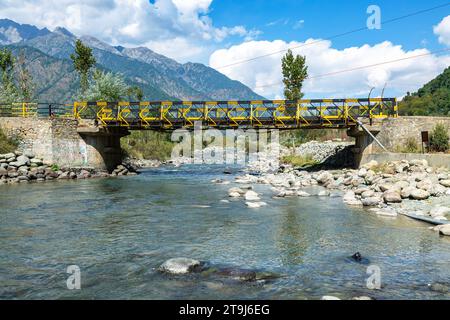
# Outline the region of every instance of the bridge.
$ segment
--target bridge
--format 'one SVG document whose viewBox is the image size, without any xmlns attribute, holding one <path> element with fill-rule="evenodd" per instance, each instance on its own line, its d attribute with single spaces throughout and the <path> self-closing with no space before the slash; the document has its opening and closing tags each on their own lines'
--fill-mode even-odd
<svg viewBox="0 0 450 320">
<path fill-rule="evenodd" d="M 238 128 L 244 129 L 253 128 L 278 129 L 288 129 L 347 128 L 358 125 L 358 119 L 377 119 L 391 117 L 397 117 L 397 102 L 395 98 L 375 98 L 371 99 L 320 99 L 292 101 L 288 100 L 234 101 L 166 101 L 144 102 L 76 102 L 67 105 L 50 103 L 22 103 L 7 105 L 0 105 L 0 116 L 37 117 L 57 117 L 78 119 L 93 119 L 100 127 L 121 127 L 133 130 L 172 130 L 180 128 L 192 128 L 195 122 L 201 122 L 205 128 L 217 128 L 221 129 Z"/>
<path fill-rule="evenodd" d="M 204 128 L 229 129 L 277 129 L 282 130 L 305 129 L 348 129 L 349 134 L 356 137 L 356 145 L 363 149 L 365 144 L 370 144 L 370 136 L 358 129 L 361 123 L 372 124 L 379 120 L 398 117 L 398 107 L 396 98 L 368 98 L 366 99 L 323 99 L 301 100 L 213 101 L 158 101 L 136 102 L 75 102 L 71 104 L 45 103 L 22 103 L 0 104 L 0 124 L 11 135 L 22 136 L 24 146 L 50 162 L 71 166 L 89 166 L 111 168 L 121 161 L 120 138 L 129 134 L 130 130 L 147 130 L 172 131 L 180 128 L 193 129 L 195 124 L 200 122 Z"/>
</svg>

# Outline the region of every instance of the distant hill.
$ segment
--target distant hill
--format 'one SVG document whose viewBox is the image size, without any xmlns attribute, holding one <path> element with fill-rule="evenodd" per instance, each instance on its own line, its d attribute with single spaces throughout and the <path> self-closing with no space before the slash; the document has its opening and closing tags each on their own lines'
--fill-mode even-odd
<svg viewBox="0 0 450 320">
<path fill-rule="evenodd" d="M 147 100 L 164 100 L 168 99 L 191 100 L 246 100 L 263 98 L 241 83 L 230 79 L 217 71 L 204 65 L 196 63 L 181 64 L 174 60 L 154 52 L 146 47 L 128 48 L 120 46 L 111 46 L 91 36 L 81 36 L 82 41 L 93 48 L 93 53 L 97 60 L 98 68 L 122 74 L 129 85 L 139 85 L 143 90 Z M 74 50 L 74 44 L 77 37 L 68 30 L 63 28 L 58 28 L 53 31 L 46 29 L 39 29 L 30 25 L 22 25 L 8 19 L 0 19 L 0 45 L 8 46 L 17 54 L 21 49 L 25 50 L 28 64 L 38 88 L 37 92 L 39 100 L 69 102 L 78 90 L 78 77 L 73 69 L 70 55 Z"/>
<path fill-rule="evenodd" d="M 450 116 L 450 67 L 448 67 L 438 76 L 425 85 L 415 93 L 407 95 L 399 105 L 399 111 L 401 115 L 419 115 L 442 116 Z"/>
</svg>

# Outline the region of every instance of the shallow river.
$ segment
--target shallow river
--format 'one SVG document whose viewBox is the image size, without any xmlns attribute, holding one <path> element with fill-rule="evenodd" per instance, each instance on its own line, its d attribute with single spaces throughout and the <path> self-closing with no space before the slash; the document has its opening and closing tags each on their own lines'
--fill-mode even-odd
<svg viewBox="0 0 450 320">
<path fill-rule="evenodd" d="M 395 219 L 378 217 L 360 209 L 350 209 L 343 204 L 341 198 L 309 198 L 271 199 L 272 192 L 265 186 L 255 187 L 269 206 L 258 209 L 247 209 L 243 200 L 224 203 L 231 185 L 217 185 L 209 182 L 216 177 L 233 180 L 233 176 L 222 176 L 222 167 L 187 166 L 180 168 L 163 168 L 148 170 L 136 177 L 0 186 L 0 299 L 116 299 L 317 299 L 324 295 L 333 295 L 343 298 L 365 295 L 380 299 L 450 299 L 450 294 L 431 291 L 426 284 L 439 282 L 450 285 L 450 240 L 439 236 L 427 229 L 428 225 L 401 217 Z M 156 269 L 163 261 L 174 257 L 188 257 L 207 262 L 213 266 L 250 269 L 277 273 L 280 277 L 265 283 L 241 282 L 208 274 L 195 274 L 184 276 L 172 276 L 159 273 Z M 369 290 L 366 286 L 368 264 L 380 266 L 381 272 L 381 290 Z M 66 284 L 68 265 L 78 265 L 81 271 L 81 290 L 68 290 Z M 368 259 L 367 264 L 354 262 L 347 257 L 358 251 Z"/>
</svg>

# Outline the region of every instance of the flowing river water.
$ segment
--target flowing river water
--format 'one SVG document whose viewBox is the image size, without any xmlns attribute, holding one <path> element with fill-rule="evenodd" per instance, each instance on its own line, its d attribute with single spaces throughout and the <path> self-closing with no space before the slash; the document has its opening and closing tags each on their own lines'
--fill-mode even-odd
<svg viewBox="0 0 450 320">
<path fill-rule="evenodd" d="M 221 202 L 228 199 L 227 190 L 234 185 L 212 184 L 211 180 L 217 178 L 233 180 L 233 175 L 222 175 L 224 167 L 206 166 L 184 166 L 178 168 L 168 167 L 146 170 L 139 176 L 131 177 L 0 186 L 0 299 L 318 299 L 323 295 L 334 295 L 344 299 L 364 295 L 379 299 L 450 299 L 449 293 L 430 290 L 428 283 L 440 283 L 448 286 L 450 281 L 450 240 L 428 230 L 428 225 L 405 218 L 382 218 L 358 208 L 350 208 L 343 204 L 341 198 L 302 198 L 274 199 L 268 186 L 255 186 L 268 206 L 257 209 L 247 209 L 243 200 Z M 211 265 L 271 272 L 280 276 L 265 283 L 234 281 L 226 277 L 207 273 L 174 276 L 160 273 L 155 269 L 168 258 L 185 257 L 206 261 Z M 381 274 L 381 290 L 369 290 L 366 286 L 368 264 L 380 266 Z M 81 271 L 81 290 L 67 290 L 66 281 L 70 274 L 65 272 L 69 265 L 78 265 Z M 366 263 L 357 263 L 347 257 L 358 251 L 367 259 Z"/>
</svg>

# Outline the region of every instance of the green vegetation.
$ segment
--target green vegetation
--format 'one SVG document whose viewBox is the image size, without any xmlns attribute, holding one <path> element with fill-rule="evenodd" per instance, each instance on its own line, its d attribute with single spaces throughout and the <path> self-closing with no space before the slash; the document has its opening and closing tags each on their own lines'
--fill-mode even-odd
<svg viewBox="0 0 450 320">
<path fill-rule="evenodd" d="M 411 94 L 408 92 L 406 97 L 399 104 L 399 112 L 401 115 L 418 116 L 450 116 L 450 67 L 447 67 L 442 74 L 425 85 L 415 93 Z"/>
<path fill-rule="evenodd" d="M 283 82 L 285 87 L 284 92 L 286 99 L 291 100 L 297 100 L 301 99 L 304 95 L 302 92 L 303 81 L 307 78 L 308 74 L 308 68 L 306 65 L 306 57 L 298 55 L 294 56 L 290 49 L 282 59 L 282 66 Z"/>
<path fill-rule="evenodd" d="M 442 124 L 437 124 L 434 128 L 430 136 L 430 147 L 431 151 L 438 152 L 447 152 L 449 149 L 449 141 L 448 128 Z"/>
<path fill-rule="evenodd" d="M 303 156 L 295 155 L 290 155 L 282 157 L 281 162 L 285 164 L 289 164 L 295 167 L 304 167 L 316 165 L 319 163 L 313 159 L 312 155 L 306 154 L 308 155 Z"/>
<path fill-rule="evenodd" d="M 121 139 L 121 145 L 126 155 L 139 159 L 148 159 L 164 161 L 170 158 L 173 146 L 173 142 L 170 139 L 170 133 L 166 133 L 150 131 L 133 131 L 130 135 Z"/>
<path fill-rule="evenodd" d="M 93 73 L 93 79 L 89 83 L 88 88 L 85 93 L 81 98 L 88 101 L 107 101 L 114 102 L 123 100 L 129 94 L 129 89 L 121 75 L 115 74 L 108 72 L 107 73 L 97 70 Z"/>
<path fill-rule="evenodd" d="M 26 60 L 25 55 L 23 51 L 20 52 L 17 67 L 16 64 L 16 59 L 9 48 L 0 49 L 0 68 L 2 80 L 0 84 L 0 102 L 4 103 L 21 102 L 29 102 L 33 98 L 34 88 L 33 80 L 28 70 L 25 62 Z"/>
<path fill-rule="evenodd" d="M 14 139 L 11 139 L 7 137 L 1 128 L 0 129 L 0 153 L 2 154 L 12 152 L 16 150 L 18 144 L 18 140 Z"/>
<path fill-rule="evenodd" d="M 409 137 L 405 143 L 406 144 L 398 147 L 397 148 L 396 152 L 403 153 L 419 153 L 420 151 L 420 149 L 416 139 L 412 137 Z"/>
<path fill-rule="evenodd" d="M 89 47 L 84 45 L 81 40 L 77 39 L 75 46 L 75 53 L 70 55 L 76 70 L 80 76 L 80 81 L 81 95 L 85 94 L 89 87 L 89 76 L 91 68 L 95 65 L 96 61 L 92 53 L 92 49 Z"/>
</svg>

